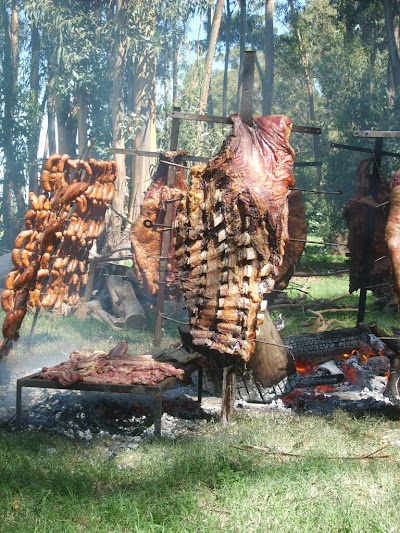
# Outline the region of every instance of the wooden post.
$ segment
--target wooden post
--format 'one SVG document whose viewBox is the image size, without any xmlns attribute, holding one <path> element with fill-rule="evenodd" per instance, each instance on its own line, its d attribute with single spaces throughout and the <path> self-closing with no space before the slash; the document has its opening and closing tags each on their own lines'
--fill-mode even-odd
<svg viewBox="0 0 400 533">
<path fill-rule="evenodd" d="M 167 272 L 166 268 L 169 257 L 169 252 L 171 244 L 171 230 L 164 229 L 168 231 L 163 231 L 161 245 L 159 273 L 159 286 L 157 296 L 155 329 L 153 341 L 153 345 L 157 347 L 161 345 L 163 319 L 162 314 L 164 310 L 164 304 L 166 293 L 166 282 Z M 172 123 L 170 143 L 170 149 L 174 151 L 177 150 L 181 118 L 173 118 Z M 160 224 L 167 226 L 171 226 L 173 217 L 174 203 L 168 203 L 166 209 L 164 220 L 160 220 Z M 168 169 L 167 186 L 174 187 L 175 183 L 176 167 L 170 165 Z M 180 111 L 181 107 L 173 107 L 174 111 Z"/>
<path fill-rule="evenodd" d="M 244 122 L 251 126 L 253 122 L 253 99 L 254 79 L 255 63 L 256 55 L 255 51 L 245 51 L 244 55 L 243 72 L 243 77 L 241 87 L 242 89 L 239 112 Z M 236 381 L 236 373 L 234 365 L 223 368 L 222 400 L 221 413 L 222 424 L 226 424 L 232 421 L 235 397 Z"/>
<path fill-rule="evenodd" d="M 242 91 L 240 111 L 239 111 L 243 121 L 248 125 L 252 125 L 253 109 L 253 100 L 254 78 L 256 51 L 245 51 L 244 56 L 243 76 L 242 85 Z"/>
<path fill-rule="evenodd" d="M 234 406 L 235 397 L 236 379 L 236 372 L 234 366 L 230 366 L 228 367 L 224 367 L 223 374 L 222 397 L 221 415 L 222 423 L 225 424 L 229 423 L 232 421 Z"/>
</svg>

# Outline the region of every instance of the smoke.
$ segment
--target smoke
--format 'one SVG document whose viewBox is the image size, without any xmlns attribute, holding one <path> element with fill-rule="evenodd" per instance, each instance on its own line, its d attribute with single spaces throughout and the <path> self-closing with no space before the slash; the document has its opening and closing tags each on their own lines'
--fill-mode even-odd
<svg viewBox="0 0 400 533">
<path fill-rule="evenodd" d="M 25 340 L 20 340 L 7 356 L 0 359 L 0 424 L 6 422 L 15 414 L 16 394 L 16 380 L 39 371 L 46 366 L 53 366 L 67 360 L 70 353 L 77 347 L 64 345 L 66 344 L 39 342 L 37 338 L 35 345 L 30 350 Z"/>
</svg>

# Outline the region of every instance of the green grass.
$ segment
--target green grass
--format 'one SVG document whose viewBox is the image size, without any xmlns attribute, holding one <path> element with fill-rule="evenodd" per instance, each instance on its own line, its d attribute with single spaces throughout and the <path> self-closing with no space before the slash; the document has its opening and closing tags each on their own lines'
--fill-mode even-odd
<svg viewBox="0 0 400 533">
<path fill-rule="evenodd" d="M 286 291 L 289 297 L 295 299 L 300 297 L 307 293 L 305 302 L 334 299 L 339 296 L 346 296 L 346 297 L 328 304 L 318 306 L 317 309 L 343 308 L 352 310 L 350 311 L 323 313 L 325 320 L 333 320 L 328 329 L 355 327 L 357 322 L 359 295 L 359 291 L 349 295 L 348 290 L 348 275 L 340 275 L 342 276 L 328 277 L 292 278 Z M 319 323 L 315 321 L 316 317 L 305 307 L 294 309 L 286 308 L 279 310 L 271 311 L 271 317 L 276 318 L 281 312 L 285 319 L 285 325 L 284 336 L 301 333 L 317 331 Z M 366 323 L 376 322 L 380 328 L 392 334 L 391 327 L 400 327 L 399 315 L 395 307 L 384 310 L 378 305 L 377 300 L 372 293 L 368 291 L 365 318 Z M 299 292 L 299 288 L 305 292 Z"/>
<path fill-rule="evenodd" d="M 267 410 L 251 414 L 244 412 L 235 413 L 235 423 L 226 428 L 215 422 L 205 423 L 189 436 L 173 441 L 147 441 L 134 450 L 104 439 L 80 442 L 38 431 L 15 433 L 0 430 L 0 532 L 67 533 L 71 532 L 204 533 L 387 533 L 400 531 L 399 481 L 400 429 L 398 420 L 368 415 L 360 418 L 338 411 L 332 417 L 298 416 Z M 150 319 L 145 331 L 115 332 L 95 322 L 78 320 L 74 317 L 55 319 L 40 315 L 36 331 L 35 355 L 58 352 L 66 358 L 72 349 L 109 349 L 122 339 L 129 342 L 131 351 L 145 353 L 151 349 L 154 321 Z M 348 276 L 293 278 L 288 293 L 292 297 L 298 294 L 299 283 L 309 294 L 308 299 L 332 298 L 348 291 Z M 285 310 L 285 335 L 316 330 L 314 326 L 306 326 L 311 316 L 306 310 Z M 377 310 L 373 296 L 368 294 L 366 321 L 376 320 L 380 326 L 388 328 L 398 323 L 397 313 Z M 338 320 L 331 327 L 350 327 L 356 324 L 356 312 L 344 312 L 323 315 Z M 21 340 L 9 357 L 26 357 L 26 341 L 33 317 L 28 317 L 23 326 Z M 241 445 L 255 445 L 300 455 L 296 457 L 236 449 Z M 365 455 L 384 446 L 385 460 L 346 460 L 338 457 Z M 163 346 L 177 339 L 176 325 L 167 323 Z M 336 303 L 341 306 L 358 307 L 358 294 Z M 313 264 L 320 269 L 319 258 L 315 258 Z M 116 457 L 110 456 L 109 449 L 115 449 Z"/>
<path fill-rule="evenodd" d="M 315 244 L 306 244 L 304 251 L 299 263 L 297 270 L 303 271 L 318 272 L 333 271 L 341 269 L 348 269 L 348 258 L 343 255 L 331 253 L 335 248 L 322 246 Z M 310 237 L 310 240 L 319 240 L 315 238 Z"/>
<path fill-rule="evenodd" d="M 173 442 L 164 440 L 149 442 L 134 450 L 126 449 L 110 459 L 103 440 L 89 445 L 37 433 L 0 434 L 0 460 L 2 467 L 0 479 L 0 532 L 125 532 L 158 533 L 277 532 L 327 533 L 336 532 L 372 533 L 399 531 L 400 513 L 398 502 L 400 448 L 395 444 L 400 438 L 398 423 L 380 418 L 368 417 L 357 419 L 338 411 L 332 418 L 300 417 L 279 413 L 265 413 L 252 417 L 242 413 L 236 416 L 236 423 L 226 428 L 214 422 L 204 426 L 192 437 Z M 234 446 L 246 444 L 268 446 L 276 450 L 298 453 L 301 457 L 290 457 L 238 450 Z M 367 454 L 387 444 L 384 453 L 391 456 L 382 460 L 344 460 L 336 457 Z"/>
<path fill-rule="evenodd" d="M 40 354 L 58 353 L 68 358 L 69 354 L 75 349 L 92 351 L 97 350 L 108 351 L 120 341 L 128 341 L 131 353 L 148 353 L 152 348 L 152 343 L 154 332 L 154 317 L 149 315 L 146 327 L 142 330 L 122 330 L 116 331 L 93 320 L 82 320 L 75 317 L 53 317 L 40 314 L 35 328 L 31 353 L 32 359 L 37 360 Z M 21 337 L 9 357 L 25 357 L 27 346 L 33 318 L 33 314 L 27 314 L 20 331 Z M 165 322 L 162 346 L 167 346 L 172 342 L 178 340 L 179 336 L 175 324 Z M 0 322 L 4 317 L 4 312 L 0 311 Z"/>
</svg>

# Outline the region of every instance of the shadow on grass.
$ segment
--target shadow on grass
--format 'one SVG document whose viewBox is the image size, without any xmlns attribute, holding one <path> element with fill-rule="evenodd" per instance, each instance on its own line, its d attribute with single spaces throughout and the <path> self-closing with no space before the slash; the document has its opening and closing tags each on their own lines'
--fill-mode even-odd
<svg viewBox="0 0 400 533">
<path fill-rule="evenodd" d="M 244 426 L 208 428 L 207 435 L 198 434 L 175 442 L 160 440 L 144 443 L 137 449 L 121 446 L 116 455 L 108 454 L 115 444 L 111 441 L 87 445 L 57 437 L 26 433 L 0 436 L 0 461 L 3 466 L 0 478 L 0 513 L 4 512 L 9 523 L 15 525 L 3 531 L 33 530 L 42 532 L 69 531 L 96 531 L 185 532 L 248 531 L 244 528 L 221 529 L 221 512 L 236 516 L 236 520 L 246 519 L 250 508 L 254 513 L 258 504 L 267 503 L 272 512 L 271 504 L 285 512 L 288 495 L 303 506 L 303 492 L 318 481 L 321 486 L 335 487 L 342 475 L 350 479 L 366 474 L 370 476 L 389 468 L 388 464 L 360 464 L 354 461 L 338 462 L 336 458 L 322 457 L 309 450 L 303 457 L 288 458 L 238 450 L 235 446 L 252 442 L 254 435 L 263 431 L 260 425 Z M 18 504 L 24 512 L 7 511 Z"/>
</svg>

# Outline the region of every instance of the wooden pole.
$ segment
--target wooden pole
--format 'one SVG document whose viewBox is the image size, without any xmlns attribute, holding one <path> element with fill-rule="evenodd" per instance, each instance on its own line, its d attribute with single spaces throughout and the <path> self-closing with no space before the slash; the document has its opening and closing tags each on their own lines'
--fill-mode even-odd
<svg viewBox="0 0 400 533">
<path fill-rule="evenodd" d="M 155 329 L 153 341 L 153 345 L 157 347 L 161 345 L 163 319 L 162 315 L 164 310 L 164 304 L 166 293 L 166 289 L 167 265 L 171 243 L 171 231 L 163 231 L 162 235 L 160 256 L 159 277 L 159 286 L 157 296 Z M 170 150 L 177 151 L 181 119 L 179 118 L 172 118 L 172 124 L 170 142 Z M 174 203 L 167 203 L 164 219 L 159 221 L 166 226 L 171 226 L 172 222 L 174 207 Z M 167 185 L 172 188 L 175 183 L 176 167 L 170 165 L 168 169 Z M 180 107 L 173 107 L 174 111 L 181 111 Z"/>
<path fill-rule="evenodd" d="M 241 87 L 240 114 L 244 122 L 250 126 L 253 122 L 253 99 L 254 77 L 256 55 L 254 51 L 246 51 L 244 55 L 243 76 Z M 236 381 L 236 372 L 234 366 L 228 366 L 223 368 L 222 400 L 221 413 L 222 423 L 225 424 L 232 422 L 235 397 Z"/>
<path fill-rule="evenodd" d="M 242 91 L 240 110 L 239 111 L 243 121 L 248 125 L 252 125 L 253 109 L 253 99 L 254 79 L 256 51 L 245 51 L 244 55 L 243 76 L 242 85 L 241 83 Z"/>
<path fill-rule="evenodd" d="M 221 415 L 222 423 L 225 424 L 230 423 L 232 420 L 234 408 L 235 395 L 236 381 L 236 372 L 234 366 L 224 367 L 223 374 L 222 397 Z"/>
</svg>

